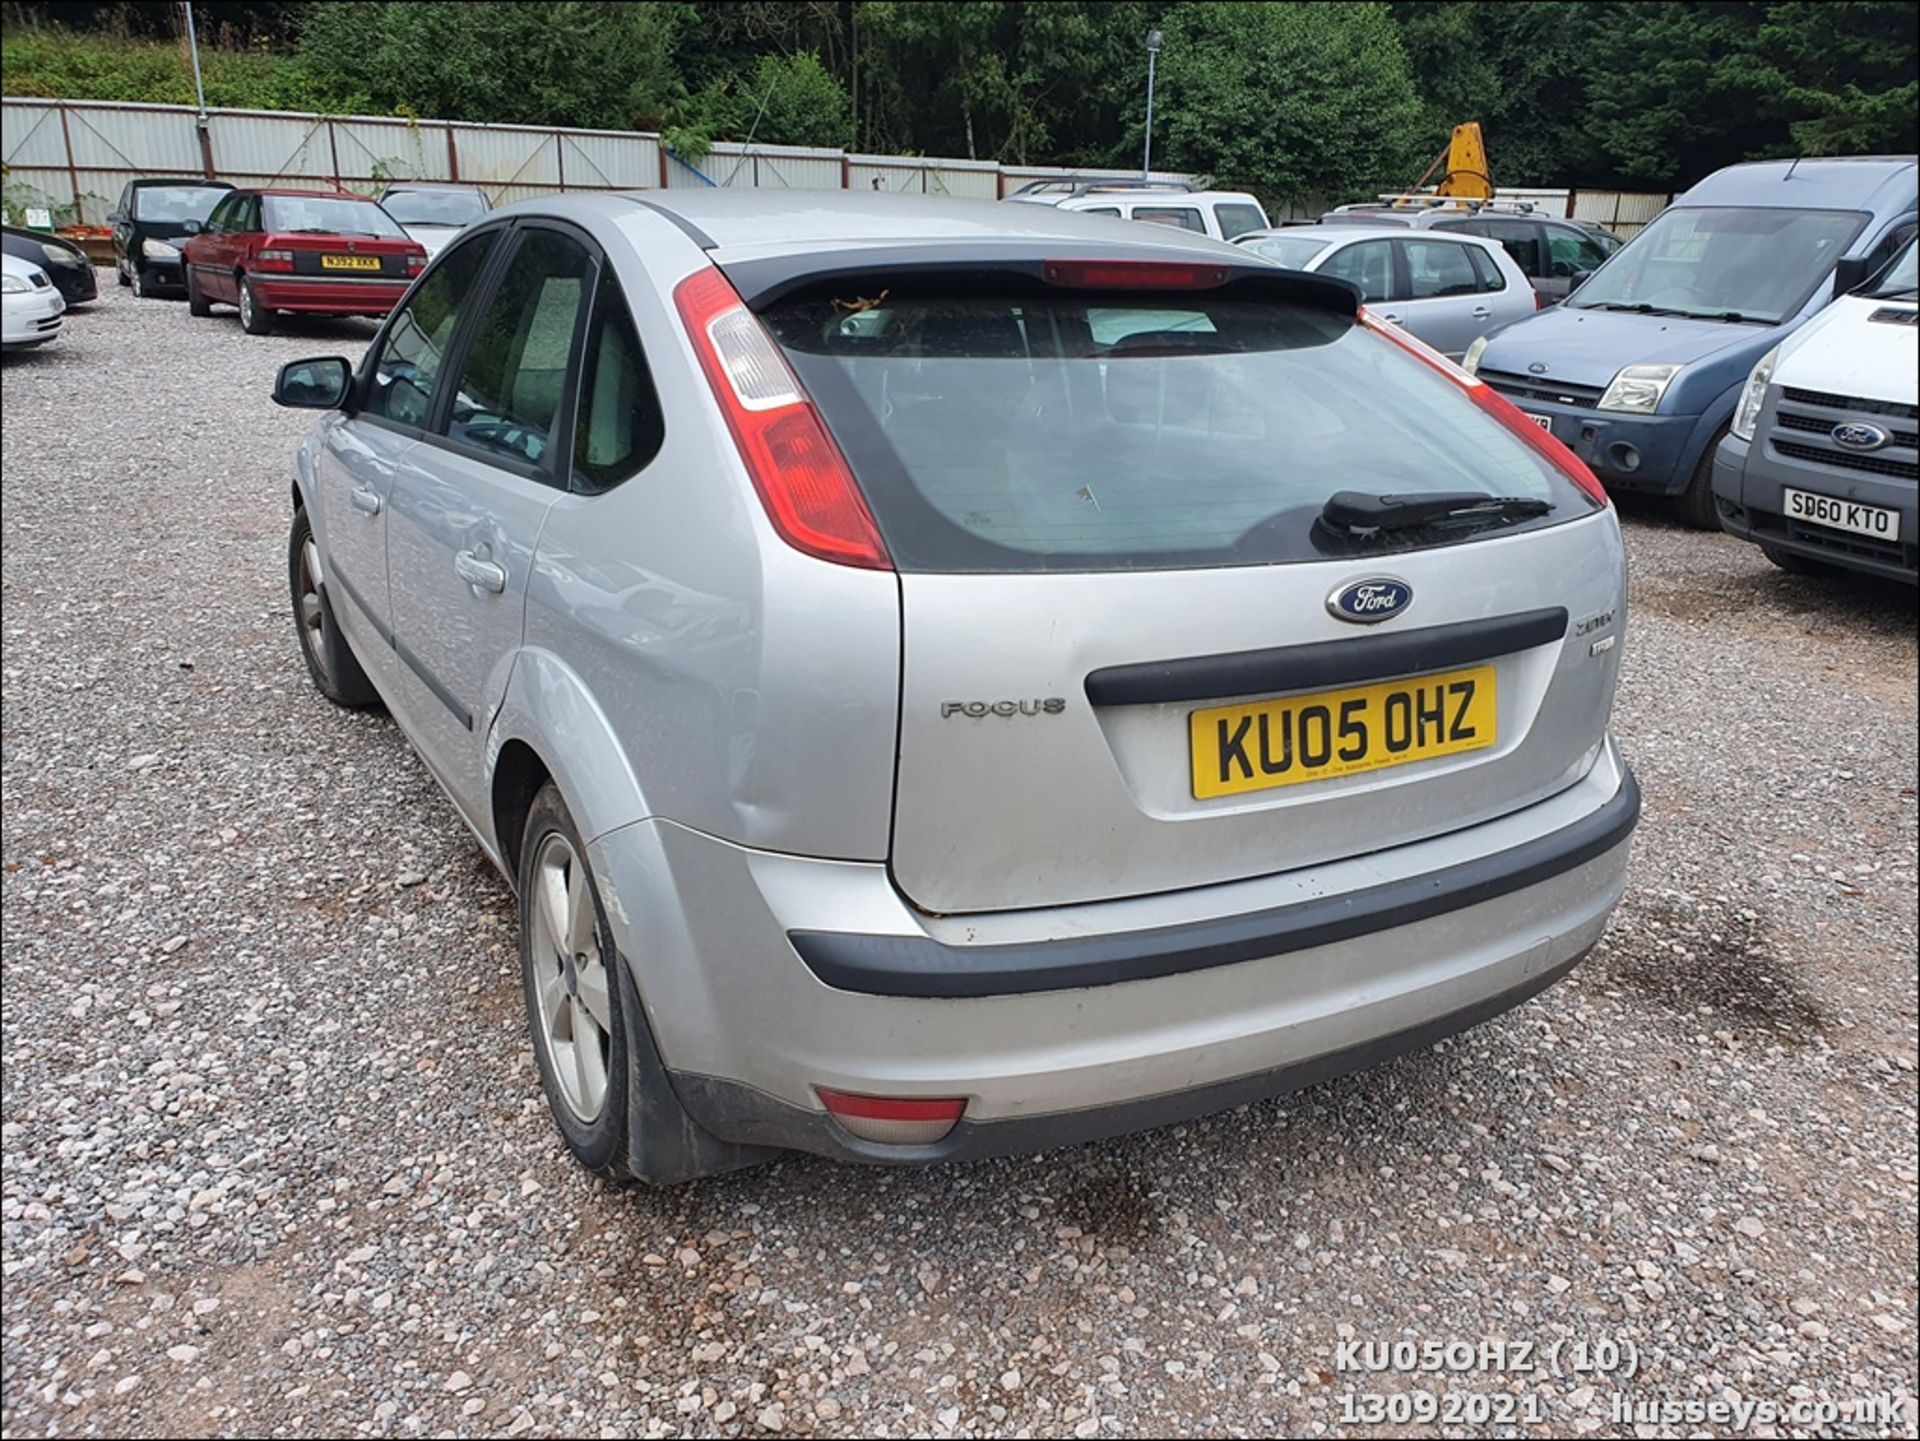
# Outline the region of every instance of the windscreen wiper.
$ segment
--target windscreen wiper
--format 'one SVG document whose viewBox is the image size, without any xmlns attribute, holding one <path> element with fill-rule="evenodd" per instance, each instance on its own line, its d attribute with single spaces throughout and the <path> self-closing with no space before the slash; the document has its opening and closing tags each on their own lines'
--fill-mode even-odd
<svg viewBox="0 0 1920 1441">
<path fill-rule="evenodd" d="M 1442 524 L 1454 525 L 1464 522 L 1520 520 L 1545 516 L 1555 508 L 1552 503 L 1538 498 L 1490 496 L 1475 492 L 1444 492 L 1420 494 L 1371 494 L 1343 490 L 1329 497 L 1320 514 L 1320 522 L 1335 532 L 1351 535 L 1405 530 Z"/>
<path fill-rule="evenodd" d="M 1648 303 L 1628 303 L 1605 301 L 1593 302 L 1573 308 L 1583 309 L 1590 308 L 1643 314 L 1671 316 L 1685 318 L 1696 318 L 1692 312 L 1668 307 L 1655 306 Z"/>
</svg>

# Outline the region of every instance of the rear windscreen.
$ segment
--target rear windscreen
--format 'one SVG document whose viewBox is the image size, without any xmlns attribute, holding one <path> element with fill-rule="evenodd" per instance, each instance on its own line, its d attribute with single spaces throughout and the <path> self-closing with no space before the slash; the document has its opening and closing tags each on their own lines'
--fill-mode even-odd
<svg viewBox="0 0 1920 1441">
<path fill-rule="evenodd" d="M 1047 298 L 816 298 L 782 301 L 763 314 L 848 458 L 898 567 L 924 571 L 1079 571 L 1249 564 L 1327 558 L 1327 534 L 1314 520 L 1335 491 L 1413 495 L 1452 492 L 1545 500 L 1556 508 L 1532 526 L 1588 514 L 1590 503 L 1568 480 L 1439 372 L 1344 316 L 1283 304 L 1189 295 L 1104 296 L 1090 293 Z M 1380 552 L 1455 542 L 1487 531 L 1401 532 L 1370 542 Z"/>
</svg>

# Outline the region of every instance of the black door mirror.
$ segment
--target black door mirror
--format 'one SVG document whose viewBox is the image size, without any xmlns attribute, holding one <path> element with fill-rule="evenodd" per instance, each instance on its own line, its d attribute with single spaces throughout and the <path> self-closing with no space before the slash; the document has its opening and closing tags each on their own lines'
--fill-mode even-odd
<svg viewBox="0 0 1920 1441">
<path fill-rule="evenodd" d="M 352 383 L 352 370 L 349 362 L 343 357 L 326 357 L 289 362 L 279 369 L 272 397 L 277 404 L 291 408 L 338 409 L 346 402 Z"/>
<path fill-rule="evenodd" d="M 125 216 L 123 212 L 117 210 L 108 213 L 106 220 L 110 226 L 116 226 L 120 224 L 125 220 Z"/>
<path fill-rule="evenodd" d="M 1851 292 L 1865 282 L 1871 272 L 1869 258 L 1864 256 L 1843 257 L 1835 265 L 1833 294 L 1837 296 Z"/>
<path fill-rule="evenodd" d="M 195 220 L 187 220 L 182 223 L 182 230 L 184 234 L 189 235 L 200 234 L 204 228 L 202 222 Z"/>
<path fill-rule="evenodd" d="M 1569 290 L 1576 289 L 1582 285 L 1589 279 L 1593 272 L 1588 269 L 1575 269 L 1569 277 Z"/>
</svg>

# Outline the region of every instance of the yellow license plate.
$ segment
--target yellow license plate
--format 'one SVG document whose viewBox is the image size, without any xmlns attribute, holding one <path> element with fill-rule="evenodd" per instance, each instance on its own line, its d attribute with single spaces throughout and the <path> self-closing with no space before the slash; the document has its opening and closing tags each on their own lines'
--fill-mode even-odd
<svg viewBox="0 0 1920 1441">
<path fill-rule="evenodd" d="M 1253 703 L 1201 709 L 1190 713 L 1191 788 L 1196 799 L 1209 799 L 1347 775 L 1493 746 L 1497 739 L 1496 672 L 1492 665 Z"/>
<path fill-rule="evenodd" d="M 382 262 L 378 256 L 322 255 L 321 260 L 322 269 L 341 270 L 380 271 Z"/>
</svg>

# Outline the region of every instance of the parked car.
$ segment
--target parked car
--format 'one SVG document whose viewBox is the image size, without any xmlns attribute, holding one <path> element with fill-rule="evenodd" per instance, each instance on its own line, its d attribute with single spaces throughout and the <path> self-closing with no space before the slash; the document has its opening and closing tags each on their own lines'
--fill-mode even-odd
<svg viewBox="0 0 1920 1441">
<path fill-rule="evenodd" d="M 41 346 L 57 338 L 66 304 L 44 269 L 9 252 L 0 252 L 0 347 L 10 351 Z"/>
<path fill-rule="evenodd" d="M 252 334 L 269 333 L 279 312 L 337 316 L 386 316 L 426 264 L 426 252 L 376 202 L 350 193 L 285 189 L 233 190 L 217 204 L 203 228 L 193 224 L 184 250 L 189 308 L 194 316 L 207 316 L 215 302 L 236 304 L 244 330 Z"/>
<path fill-rule="evenodd" d="M 182 246 L 193 225 L 205 223 L 217 203 L 233 188 L 228 182 L 177 178 L 151 178 L 129 181 L 107 221 L 112 228 L 117 283 L 131 287 L 136 297 L 144 298 L 162 289 L 177 290 L 185 286 Z"/>
<path fill-rule="evenodd" d="M 1611 245 L 1581 223 L 1540 214 L 1532 202 L 1480 202 L 1444 201 L 1430 204 L 1405 205 L 1381 204 L 1344 206 L 1321 217 L 1324 224 L 1388 225 L 1476 235 L 1498 242 L 1515 261 L 1537 291 L 1550 302 L 1566 296 L 1576 276 L 1596 270 L 1621 243 L 1613 236 Z"/>
<path fill-rule="evenodd" d="M 52 235 L 12 226 L 0 227 L 0 248 L 6 253 L 43 268 L 69 308 L 97 299 L 97 283 L 92 262 L 78 246 Z"/>
<path fill-rule="evenodd" d="M 477 187 L 463 185 L 404 181 L 390 186 L 380 196 L 378 202 L 409 236 L 422 244 L 429 256 L 436 254 L 463 227 L 488 213 L 490 206 L 485 193 Z"/>
<path fill-rule="evenodd" d="M 1769 559 L 1788 571 L 1819 573 L 1846 569 L 1920 583 L 1920 351 L 1920 266 L 1912 239 L 1898 257 L 1878 275 L 1829 306 L 1764 355 L 1752 371 L 1714 461 L 1713 486 L 1723 529 L 1759 544 Z"/>
<path fill-rule="evenodd" d="M 1575 219 L 1570 222 L 1581 230 L 1597 243 L 1606 256 L 1610 256 L 1625 245 L 1627 239 L 1606 226 L 1596 222 Z"/>
<path fill-rule="evenodd" d="M 1244 192 L 1214 191 L 1196 183 L 1110 180 L 1091 181 L 1051 180 L 1031 182 L 1006 199 L 1011 202 L 1048 205 L 1061 209 L 1167 225 L 1221 240 L 1230 240 L 1245 232 L 1270 227 L 1265 211 L 1255 196 Z"/>
<path fill-rule="evenodd" d="M 1610 487 L 1670 495 L 1686 522 L 1708 530 L 1718 526 L 1712 492 L 1713 458 L 1753 364 L 1806 320 L 1892 258 L 1915 232 L 1917 167 L 1913 156 L 1751 162 L 1722 169 L 1685 193 L 1558 306 L 1508 327 L 1470 351 L 1464 363 L 1574 449 Z"/>
<path fill-rule="evenodd" d="M 1395 323 L 1457 362 L 1472 342 L 1501 325 L 1534 312 L 1539 298 L 1508 253 L 1493 241 L 1436 231 L 1413 234 L 1402 228 L 1343 225 L 1252 231 L 1233 242 L 1287 268 L 1338 276 L 1359 286 L 1363 302 L 1384 320 Z"/>
<path fill-rule="evenodd" d="M 298 641 L 316 688 L 343 705 L 383 701 L 519 894 L 524 993 L 549 1108 L 574 1155 L 592 1170 L 664 1182 L 753 1162 L 784 1146 L 863 1161 L 922 1162 L 1026 1149 L 1173 1121 L 1363 1066 L 1510 1007 L 1562 977 L 1596 941 L 1621 893 L 1638 792 L 1608 733 L 1626 598 L 1620 529 L 1589 471 L 1496 394 L 1394 327 L 1358 314 L 1352 288 L 1183 234 L 1040 211 L 1010 229 L 1002 207 L 938 198 L 722 190 L 552 197 L 499 210 L 446 247 L 360 363 L 305 359 L 281 370 L 275 399 L 327 411 L 295 457 L 288 564 Z"/>
</svg>

